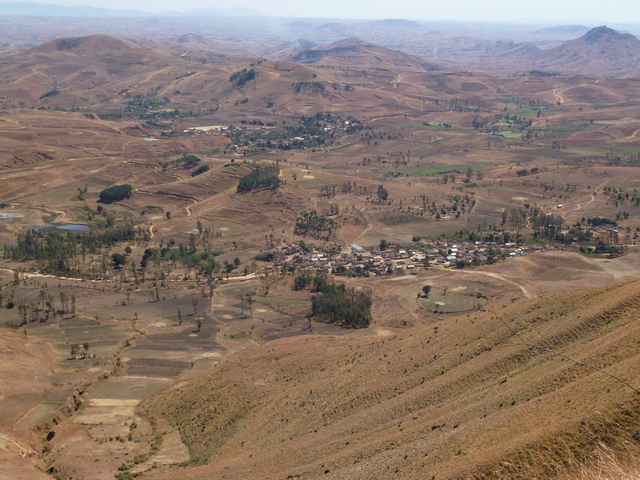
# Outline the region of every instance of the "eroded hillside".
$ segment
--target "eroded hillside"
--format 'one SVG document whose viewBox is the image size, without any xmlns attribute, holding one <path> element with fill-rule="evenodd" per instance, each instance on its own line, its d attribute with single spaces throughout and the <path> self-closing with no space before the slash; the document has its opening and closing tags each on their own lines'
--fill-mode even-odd
<svg viewBox="0 0 640 480">
<path fill-rule="evenodd" d="M 603 443 L 619 451 L 636 451 L 634 436 L 640 426 L 636 405 L 638 392 L 610 376 L 571 359 L 601 368 L 637 387 L 640 383 L 638 348 L 640 336 L 638 280 L 614 286 L 519 303 L 486 314 L 470 315 L 377 338 L 307 336 L 281 340 L 231 355 L 207 373 L 155 399 L 147 409 L 178 428 L 190 450 L 193 466 L 150 473 L 145 478 L 347 478 L 459 478 L 474 475 L 483 478 L 534 478 L 526 474 L 536 464 L 542 479 L 565 475 L 569 464 L 588 463 L 590 452 Z"/>
</svg>

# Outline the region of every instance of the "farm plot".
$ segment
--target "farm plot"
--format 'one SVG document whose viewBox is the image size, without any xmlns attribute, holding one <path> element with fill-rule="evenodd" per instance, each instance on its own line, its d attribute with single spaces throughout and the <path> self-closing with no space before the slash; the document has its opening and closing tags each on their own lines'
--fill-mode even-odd
<svg viewBox="0 0 640 480">
<path fill-rule="evenodd" d="M 475 295 L 463 294 L 449 294 L 447 295 L 430 295 L 429 298 L 421 298 L 419 302 L 422 307 L 431 310 L 447 313 L 455 313 L 474 310 L 482 307 L 487 301 L 483 298 Z"/>
</svg>

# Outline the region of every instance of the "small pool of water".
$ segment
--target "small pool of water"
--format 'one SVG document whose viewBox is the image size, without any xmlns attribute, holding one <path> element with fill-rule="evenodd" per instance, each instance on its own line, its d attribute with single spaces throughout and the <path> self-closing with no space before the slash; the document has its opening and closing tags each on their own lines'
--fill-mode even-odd
<svg viewBox="0 0 640 480">
<path fill-rule="evenodd" d="M 46 224 L 42 225 L 35 225 L 31 226 L 31 229 L 37 231 L 44 231 L 54 233 L 62 233 L 66 231 L 81 232 L 87 232 L 92 230 L 91 226 L 80 224 L 71 224 L 59 225 Z"/>
<path fill-rule="evenodd" d="M 65 225 L 61 225 L 61 226 L 56 225 L 55 228 L 61 230 L 66 230 L 75 231 L 86 232 L 91 230 L 91 227 L 87 226 L 88 225 L 74 224 L 69 224 Z"/>
</svg>

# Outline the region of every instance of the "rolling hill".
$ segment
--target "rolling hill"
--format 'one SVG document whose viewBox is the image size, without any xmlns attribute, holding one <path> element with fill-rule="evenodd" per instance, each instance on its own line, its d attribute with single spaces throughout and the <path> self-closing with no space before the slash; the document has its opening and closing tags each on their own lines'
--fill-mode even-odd
<svg viewBox="0 0 640 480">
<path fill-rule="evenodd" d="M 49 54 L 57 52 L 66 52 L 78 55 L 94 55 L 104 53 L 112 53 L 119 50 L 126 49 L 135 49 L 139 48 L 136 44 L 113 36 L 96 34 L 91 36 L 62 38 L 50 41 L 31 49 L 32 53 L 44 53 Z"/>
<path fill-rule="evenodd" d="M 599 289 L 587 290 L 515 304 L 492 313 L 468 315 L 378 338 L 305 336 L 277 341 L 231 355 L 207 373 L 155 399 L 149 410 L 179 429 L 197 467 L 153 472 L 142 478 L 166 479 L 171 478 L 294 478 L 571 478 L 581 466 L 589 466 L 589 457 L 607 449 L 622 457 L 639 453 L 634 436 L 640 427 L 637 405 L 640 357 L 637 348 L 640 335 L 638 280 Z"/>
<path fill-rule="evenodd" d="M 534 66 L 539 69 L 552 70 L 567 74 L 583 74 L 600 75 L 610 77 L 618 77 L 632 75 L 640 69 L 640 41 L 632 35 L 619 33 L 615 30 L 602 26 L 590 30 L 583 36 L 577 39 L 566 42 L 556 47 L 537 53 L 532 59 Z"/>
<path fill-rule="evenodd" d="M 357 38 L 347 38 L 328 45 L 323 45 L 306 50 L 291 56 L 288 60 L 296 63 L 352 66 L 398 67 L 419 69 L 429 71 L 438 70 L 438 67 L 418 57 L 391 50 Z"/>
</svg>

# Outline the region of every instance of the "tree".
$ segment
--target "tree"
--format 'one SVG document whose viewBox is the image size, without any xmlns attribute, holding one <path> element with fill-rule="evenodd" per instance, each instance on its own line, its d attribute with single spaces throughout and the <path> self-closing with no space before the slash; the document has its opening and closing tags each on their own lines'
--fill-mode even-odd
<svg viewBox="0 0 640 480">
<path fill-rule="evenodd" d="M 466 173 L 466 181 L 467 183 L 470 182 L 473 175 L 473 170 L 471 166 L 468 166 Z"/>
<path fill-rule="evenodd" d="M 422 292 L 423 292 L 425 297 L 428 297 L 430 293 L 432 287 L 430 286 L 432 285 L 424 285 L 422 288 Z"/>
<path fill-rule="evenodd" d="M 329 323 L 337 323 L 346 328 L 361 328 L 368 327 L 371 321 L 371 310 L 372 300 L 370 292 L 356 290 L 353 288 L 348 288 L 344 285 L 339 285 L 327 284 L 323 289 L 323 294 L 312 296 L 312 315 L 322 321 Z"/>
<path fill-rule="evenodd" d="M 196 331 L 200 332 L 201 330 L 202 322 L 200 318 L 199 317 L 196 321 L 197 326 L 198 330 Z"/>
<path fill-rule="evenodd" d="M 112 254 L 112 262 L 114 267 L 119 269 L 123 267 L 126 263 L 127 259 L 126 255 L 117 253 L 113 253 L 115 254 Z"/>
<path fill-rule="evenodd" d="M 123 185 L 115 185 L 107 188 L 103 190 L 99 193 L 99 200 L 104 203 L 111 203 L 115 201 L 119 201 L 130 197 L 133 189 L 128 183 Z"/>
<path fill-rule="evenodd" d="M 389 195 L 387 189 L 382 186 L 384 185 L 380 185 L 378 186 L 377 195 L 379 199 L 379 200 L 384 201 L 388 200 Z"/>
<path fill-rule="evenodd" d="M 183 320 L 182 318 L 182 314 L 180 309 L 178 309 L 177 316 L 178 320 L 178 324 L 181 325 L 182 325 Z"/>
<path fill-rule="evenodd" d="M 89 344 L 88 342 L 84 342 L 83 345 L 83 358 L 87 358 L 86 357 L 88 353 L 89 348 Z"/>
</svg>

